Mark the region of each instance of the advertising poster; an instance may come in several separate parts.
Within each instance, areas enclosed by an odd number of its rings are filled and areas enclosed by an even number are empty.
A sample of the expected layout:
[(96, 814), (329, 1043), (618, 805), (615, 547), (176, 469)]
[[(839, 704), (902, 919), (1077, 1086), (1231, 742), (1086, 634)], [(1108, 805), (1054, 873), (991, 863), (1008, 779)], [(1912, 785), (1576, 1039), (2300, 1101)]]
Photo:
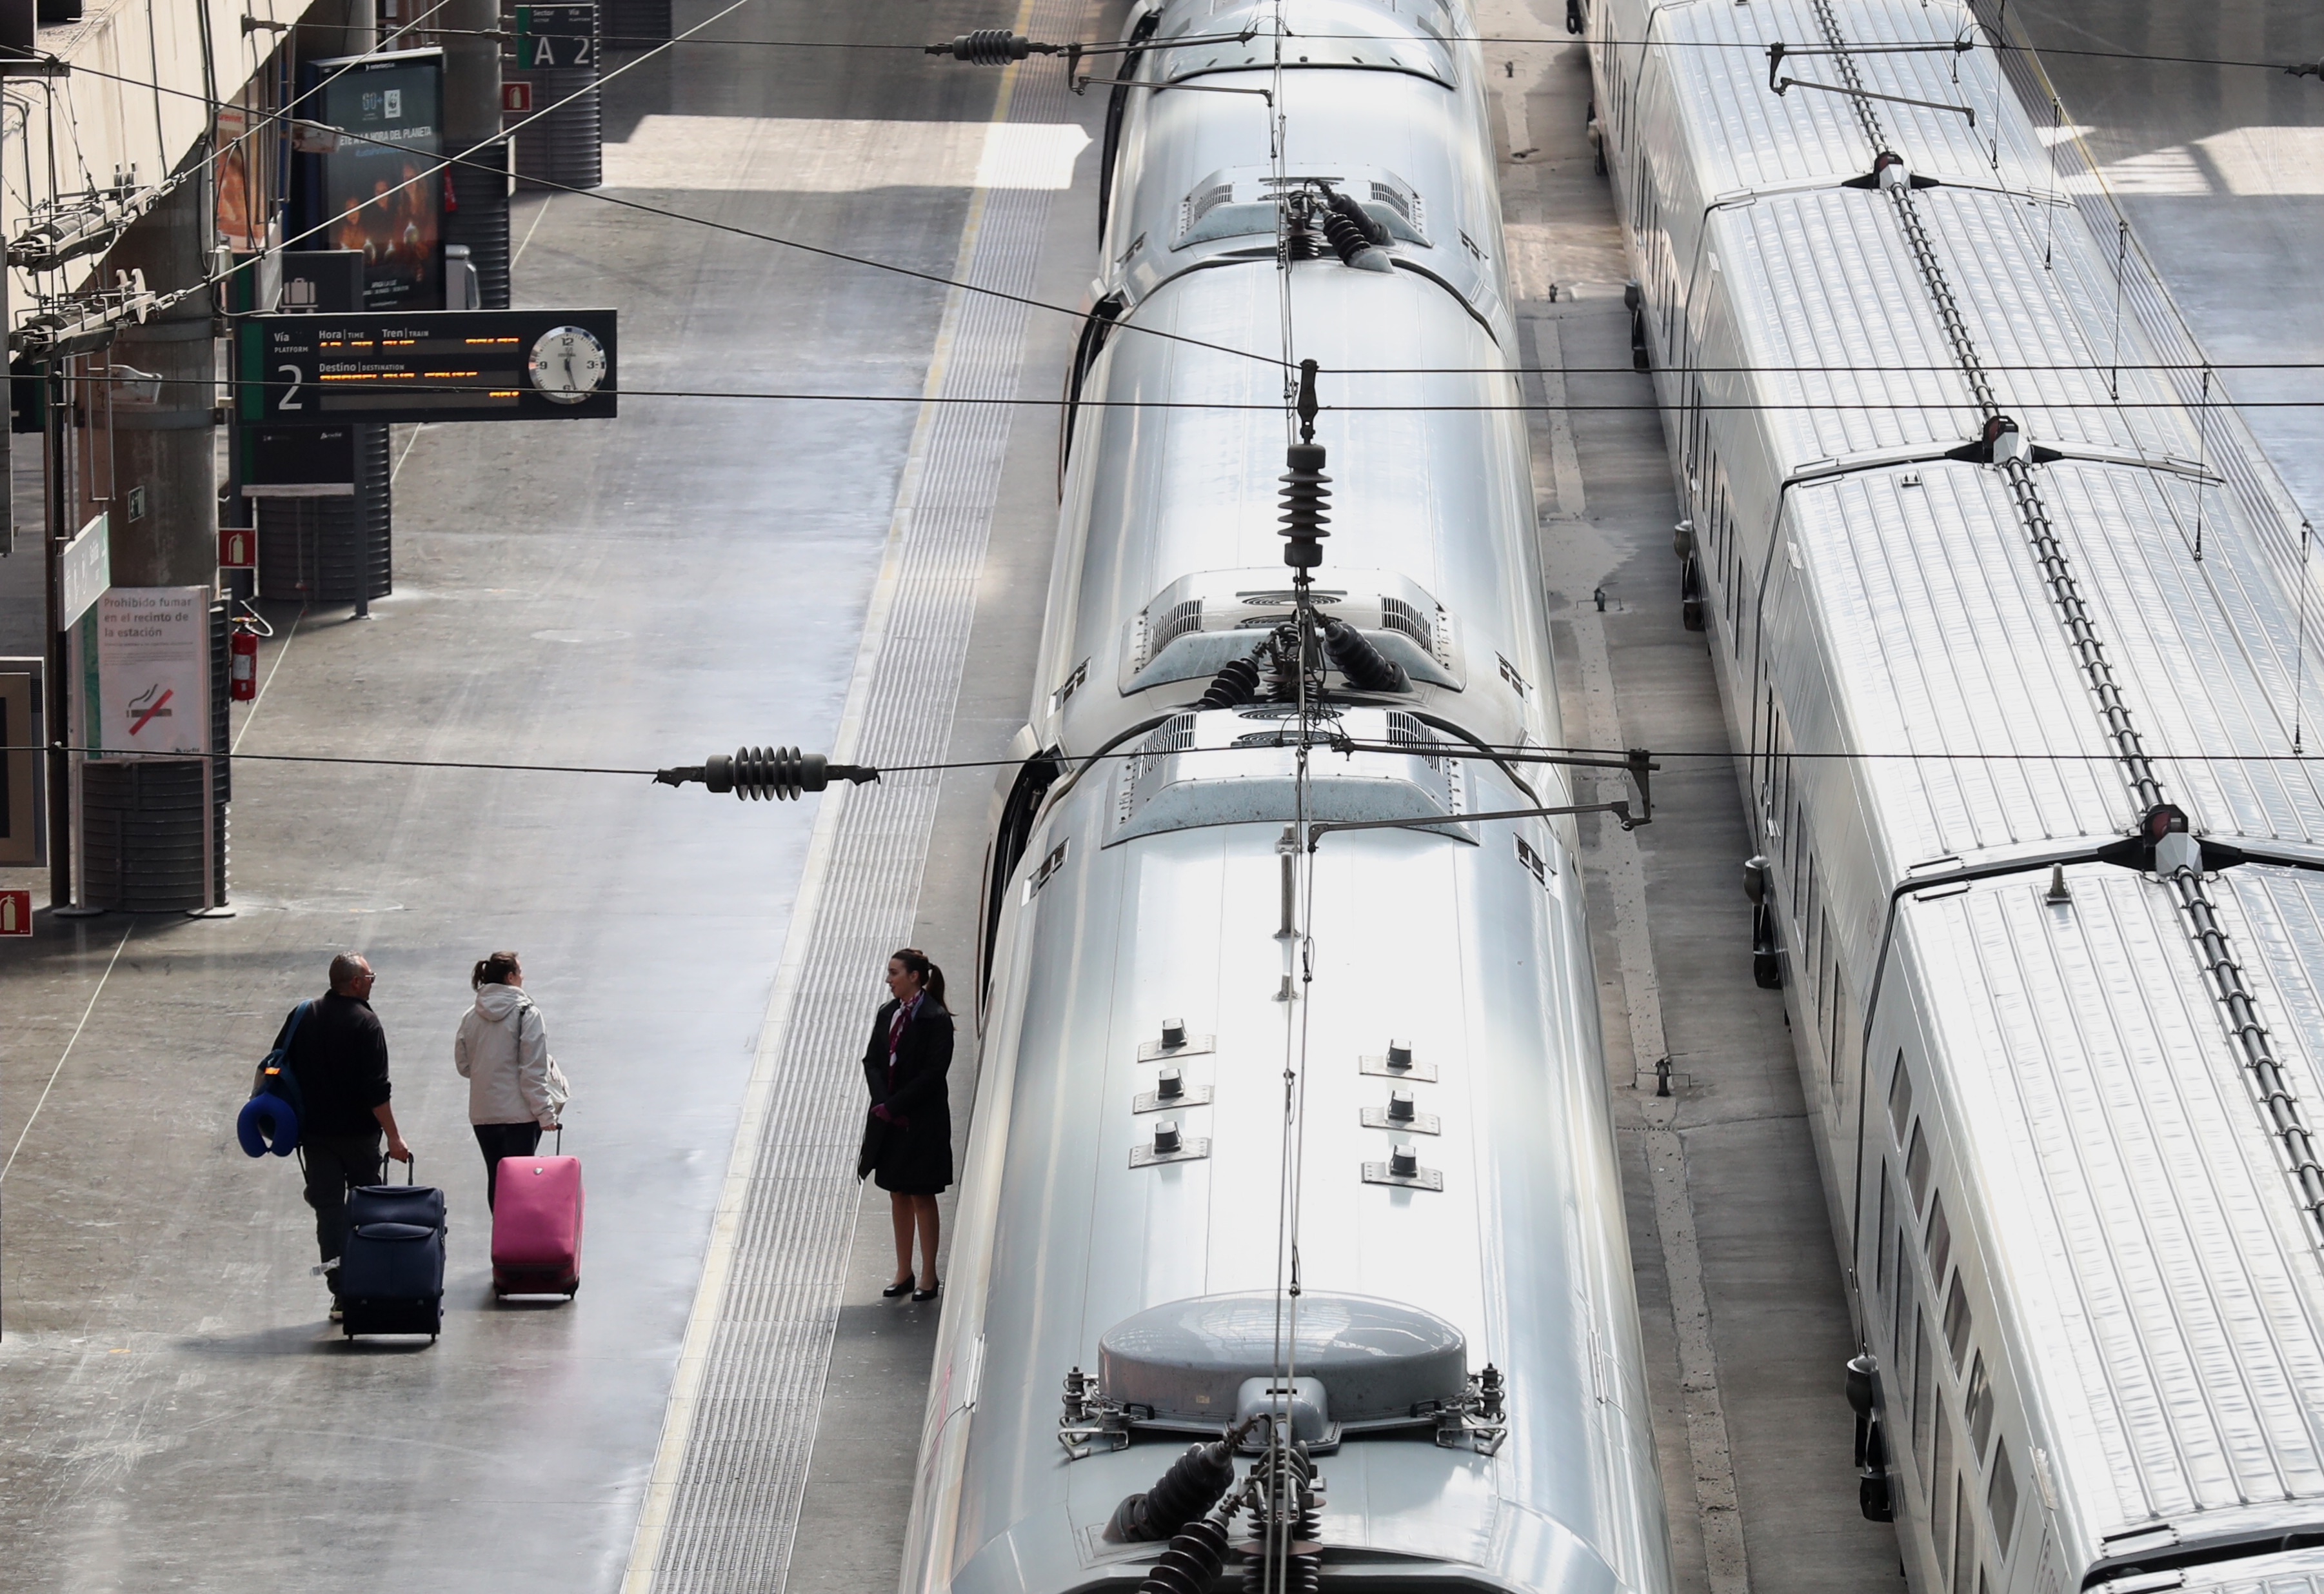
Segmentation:
[(211, 590), (206, 586), (111, 588), (89, 611), (74, 634), (83, 743), (91, 757), (208, 753), (211, 716), (208, 614)]
[(269, 233), (263, 156), (268, 143), (263, 131), (254, 134), (250, 112), (242, 105), (226, 105), (217, 113), (215, 136), (217, 152), (214, 166), (215, 224), (218, 241), (239, 253), (254, 253), (266, 247)]
[(429, 50), (308, 63), (302, 117), (337, 131), (333, 148), (300, 156), (303, 232), (322, 228), (302, 241), (307, 247), (359, 251), (364, 259), (364, 310), (442, 309), (441, 225), (445, 177), (440, 166), (442, 52)]

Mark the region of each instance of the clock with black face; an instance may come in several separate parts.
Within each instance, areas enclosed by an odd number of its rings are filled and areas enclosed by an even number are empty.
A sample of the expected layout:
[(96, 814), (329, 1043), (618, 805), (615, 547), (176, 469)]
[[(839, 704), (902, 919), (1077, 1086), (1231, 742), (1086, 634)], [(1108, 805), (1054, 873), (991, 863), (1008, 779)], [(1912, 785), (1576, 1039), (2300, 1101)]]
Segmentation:
[(607, 373), (607, 359), (602, 343), (586, 328), (567, 325), (551, 328), (535, 339), (529, 358), (530, 376), (537, 391), (552, 402), (577, 405), (596, 393)]

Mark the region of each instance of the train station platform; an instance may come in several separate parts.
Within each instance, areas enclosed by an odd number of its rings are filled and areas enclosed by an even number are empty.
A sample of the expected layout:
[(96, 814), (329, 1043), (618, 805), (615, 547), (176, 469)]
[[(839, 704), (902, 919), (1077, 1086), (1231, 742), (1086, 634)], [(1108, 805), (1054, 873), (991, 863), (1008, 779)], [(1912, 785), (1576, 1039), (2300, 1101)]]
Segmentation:
[[(607, 197), (520, 195), (512, 225), (517, 304), (619, 306), (626, 361), (618, 421), (396, 428), (396, 591), (368, 619), (272, 604), (258, 701), (234, 708), (233, 918), (103, 916), (0, 948), (0, 1589), (604, 1589), (623, 1584), (741, 1119), (760, 1071), (794, 910), (811, 879), (816, 809), (654, 787), (647, 777), (496, 769), (528, 763), (650, 770), (748, 742), (829, 748), (851, 733), (868, 759), (991, 756), (1020, 723), (1054, 532), (1054, 412), (996, 410), (970, 490), (927, 480), (930, 385), (981, 336), (985, 380), (1048, 396), (1076, 323), (1054, 314), (965, 335), (945, 279), (973, 263), (977, 222), (1012, 244), (1018, 290), (1071, 306), (1084, 287), (1093, 223), (1088, 124), (1103, 103), (1056, 94), (1023, 148), (992, 134), (1004, 76), (894, 47), (1015, 20), (989, 0), (832, 7), (761, 0), (605, 85)], [(231, 1129), (254, 1061), (340, 949), (368, 956), (417, 1174), (450, 1196), (450, 1286), (442, 1341), (343, 1341), (327, 1309), (296, 1167), (241, 1156)], [(589, 1189), (583, 1288), (572, 1306), (493, 1304), (481, 1166), (449, 1049), (475, 958), (515, 947), (573, 1090), (565, 1148), (582, 1156)], [(829, 1536), (801, 1551), (800, 1585), (879, 1587), (891, 1579), (936, 1307), (876, 1302), (888, 1240), (884, 1197), (859, 1227), (852, 1180), (817, 1237), (820, 1349), (799, 1350), (807, 1436), (825, 1395), (856, 1414), (852, 1486), (814, 1506)], [(862, 928), (968, 965), (990, 770), (888, 783), (915, 806), (873, 849), (880, 874)], [(953, 536), (940, 594), (957, 695), (925, 677), (918, 717), (846, 731), (870, 615), (908, 632), (931, 610), (912, 507), (985, 512), (983, 546)], [(851, 1092), (889, 945), (831, 972), (837, 1024), (800, 1065)], [(0, 563), (5, 654), (38, 651), (38, 554)], [(473, 762), (476, 769), (264, 761), (308, 754)], [(739, 1566), (718, 1587), (781, 1587), (780, 1556)], [(752, 233), (893, 263), (923, 278), (848, 265)], [(723, 8), (679, 0), (681, 31)]]
[[(938, 285), (783, 248), (756, 232), (1074, 305), (1090, 276), (1100, 99), (892, 47), (987, 26), (1111, 36), (1118, 5), (754, 1), (699, 45), (658, 55), (606, 88), (608, 193), (675, 217), (572, 195), (518, 200), (517, 302), (621, 307), (630, 392), (618, 422), (397, 429), (397, 590), (368, 619), (274, 605), (258, 703), (235, 709), (235, 917), (97, 917), (0, 944), (0, 1591), (274, 1588), (879, 1592), (895, 1580), (937, 1308), (880, 1299), (890, 1263), (884, 1198), (811, 1173), (853, 1076), (888, 942), (910, 941), (966, 977), (992, 774), (973, 768), (795, 808), (521, 764), (647, 770), (751, 742), (853, 750), (872, 762), (995, 759), (1023, 717), (1055, 526), (1055, 412), (1032, 405), (964, 425), (945, 396), (1054, 393), (1075, 324), (1038, 311), (995, 318)], [(1567, 721), (1577, 741), (1673, 750), (1646, 830), (1584, 827), (1609, 1059), (1680, 1587), (1717, 1594), (1896, 1587), (1894, 1536), (1858, 1516), (1840, 1369), (1852, 1341), (1779, 997), (1750, 983), (1743, 819), (1702, 638), (1680, 624), (1668, 458), (1628, 351), (1622, 241), (1582, 135), (1589, 74), (1554, 0), (1484, 0), (1489, 46), (1531, 400), (1538, 498)], [(450, 1295), (442, 1342), (346, 1342), (330, 1323), (294, 1169), (235, 1150), (230, 1119), (278, 1022), (341, 949), (373, 961), (406, 1136), (452, 1202)], [(2218, 148), (2298, 149), (2324, 122), (2324, 87), (2089, 56), (2050, 63), (2106, 163), (2193, 166), (2205, 190), (2129, 196), (2138, 225), (2217, 356), (2312, 361), (2324, 331), (2309, 325), (2324, 189)], [(590, 1193), (584, 1288), (570, 1306), (493, 1304), (480, 1172), (449, 1051), (473, 959), (514, 946), (575, 1091), (566, 1148), (584, 1157)], [(2233, 0), (2133, 36), (2107, 0), (2024, 0), (2037, 42), (2177, 55), (2324, 54), (2313, 20), (2286, 0)], [(2296, 491), (2316, 482), (2315, 411), (2277, 409), (2252, 419)], [(37, 650), (37, 564), (0, 560), (0, 654)], [(267, 761), (272, 754), (433, 761), (430, 767)], [(952, 1091), (964, 1123), (975, 1073), (964, 1046)], [(678, 0), (681, 30), (718, 9)]]

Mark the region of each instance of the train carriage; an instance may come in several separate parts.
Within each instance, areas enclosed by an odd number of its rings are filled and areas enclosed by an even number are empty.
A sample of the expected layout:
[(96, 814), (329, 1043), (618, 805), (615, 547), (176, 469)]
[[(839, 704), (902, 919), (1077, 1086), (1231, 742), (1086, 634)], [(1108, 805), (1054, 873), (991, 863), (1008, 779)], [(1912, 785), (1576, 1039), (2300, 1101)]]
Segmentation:
[[(1020, 768), (997, 790), (983, 951), (982, 1058), (905, 1567), (906, 1590), (1275, 1589), (1666, 1590), (1670, 1576), (1571, 818), (1473, 816), (1572, 804), (1564, 769), (1535, 759), (1561, 739), (1543, 603), (1479, 53), (1466, 6), (1425, 0), (1273, 0), (1137, 6), (1104, 147), (1102, 264), (1067, 392), (1058, 548)], [(1321, 565), (1303, 594), (1284, 557), (1287, 372), (1316, 360), (1330, 499)], [(1221, 1506), (1289, 1446), (1300, 1479), (1272, 1514)], [(1301, 625), (1335, 640), (1305, 688), (1286, 668)]]
[(2098, 233), (2069, 194), (1968, 6), (1902, 0), (1758, 0), (1751, 5), (1599, 0), (1590, 18), (1597, 116), (1638, 273), (1636, 339), (1654, 371), (1682, 503), (1682, 602), (1708, 634), (1755, 835), (1761, 981), (1784, 985), (1858, 1333), (1859, 1465), (1867, 1513), (1895, 1517), (1913, 1587), (1951, 1591), (2314, 1587), (2324, 1572), (2324, 1285), (2313, 1121), (2324, 972), (2324, 791), (2294, 751), (2317, 695), (2303, 685), (2301, 543), (2247, 435), (2172, 371), (2117, 286), (2126, 240)]

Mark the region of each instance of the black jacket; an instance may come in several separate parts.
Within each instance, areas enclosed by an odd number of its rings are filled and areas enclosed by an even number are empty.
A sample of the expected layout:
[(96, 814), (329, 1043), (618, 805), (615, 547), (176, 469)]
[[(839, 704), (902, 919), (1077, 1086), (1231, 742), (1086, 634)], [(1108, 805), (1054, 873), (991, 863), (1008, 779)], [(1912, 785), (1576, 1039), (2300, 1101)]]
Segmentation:
[[(301, 1136), (354, 1136), (378, 1132), (380, 1126), (373, 1110), (390, 1100), (389, 1058), (383, 1028), (366, 1000), (331, 992), (317, 1000), (290, 1041), (287, 1061), (303, 1098)], [(288, 1016), (273, 1044), (280, 1048), (290, 1024)]]
[(872, 1106), (885, 1104), (895, 1123), (868, 1119), (862, 1161), (874, 1168), (876, 1184), (890, 1192), (934, 1194), (953, 1183), (953, 1162), (946, 1075), (952, 1057), (954, 1033), (952, 1015), (935, 1001), (924, 999), (905, 1029), (897, 1048), (891, 1088), (887, 1037), (899, 1004), (892, 1000), (881, 1006), (876, 1018), (862, 1064)]

